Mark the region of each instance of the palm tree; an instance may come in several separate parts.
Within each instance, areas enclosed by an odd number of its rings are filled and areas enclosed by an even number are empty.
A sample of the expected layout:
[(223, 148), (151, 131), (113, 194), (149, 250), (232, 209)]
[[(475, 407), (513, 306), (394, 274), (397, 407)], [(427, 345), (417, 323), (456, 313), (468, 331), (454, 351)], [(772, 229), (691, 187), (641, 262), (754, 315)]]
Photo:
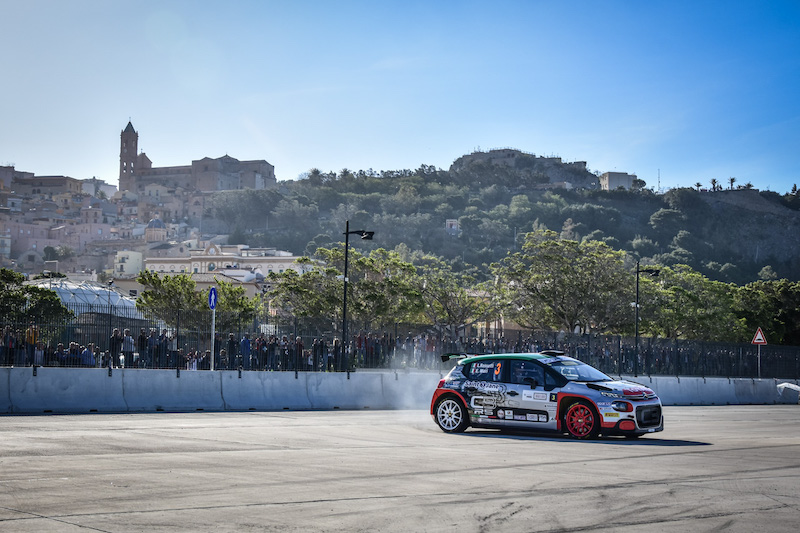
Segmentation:
[(716, 191), (718, 186), (718, 181), (714, 178), (712, 178), (710, 182), (711, 183), (712, 191)]
[(735, 177), (731, 177), (729, 178), (730, 186), (730, 190), (733, 190), (733, 186), (736, 181), (736, 179)]
[(699, 182), (696, 182), (694, 185), (698, 192), (699, 192), (702, 186), (703, 185)]

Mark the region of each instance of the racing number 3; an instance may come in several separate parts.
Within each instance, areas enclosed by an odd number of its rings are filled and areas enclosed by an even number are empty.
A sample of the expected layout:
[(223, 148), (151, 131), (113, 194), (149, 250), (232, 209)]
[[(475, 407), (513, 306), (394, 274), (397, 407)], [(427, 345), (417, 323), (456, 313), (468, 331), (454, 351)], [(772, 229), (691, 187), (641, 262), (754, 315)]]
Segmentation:
[(497, 362), (495, 368), (494, 375), (497, 376), (495, 377), (500, 376), (502, 363), (501, 362)]

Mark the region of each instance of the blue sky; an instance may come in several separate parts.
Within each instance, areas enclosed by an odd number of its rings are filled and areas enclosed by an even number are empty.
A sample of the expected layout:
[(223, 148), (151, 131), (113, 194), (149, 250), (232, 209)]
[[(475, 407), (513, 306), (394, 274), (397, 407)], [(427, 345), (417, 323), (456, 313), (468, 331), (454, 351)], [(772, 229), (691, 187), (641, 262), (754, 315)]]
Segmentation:
[(473, 151), (509, 147), (541, 155), (559, 155), (566, 161), (586, 161), (590, 170), (634, 172), (650, 186), (664, 188), (730, 180), (783, 193), (800, 181), (800, 11), (799, 1), (380, 1), (85, 1), (1, 0), (0, 67), (0, 164), (41, 175), (64, 175), (118, 182), (119, 134), (130, 119), (140, 135), (139, 146), (157, 166), (185, 165), (198, 158), (230, 155), (239, 159), (265, 159), (274, 165), (279, 180), (294, 179), (315, 166), (323, 171), (415, 169), (423, 163), (447, 169), (456, 158)]

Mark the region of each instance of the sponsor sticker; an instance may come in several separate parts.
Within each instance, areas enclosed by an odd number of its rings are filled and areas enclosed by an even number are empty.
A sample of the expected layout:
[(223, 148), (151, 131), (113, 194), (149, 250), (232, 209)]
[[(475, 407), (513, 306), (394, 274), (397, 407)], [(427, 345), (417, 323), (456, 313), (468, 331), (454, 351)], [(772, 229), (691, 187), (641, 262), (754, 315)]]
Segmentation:
[(534, 398), (534, 391), (529, 389), (524, 389), (522, 392), (522, 399), (525, 400), (533, 400)]
[(608, 418), (619, 418), (620, 414), (616, 412), (608, 412), (610, 413), (605, 413), (604, 416)]
[(530, 413), (528, 414), (527, 415), (527, 421), (538, 422), (539, 420), (539, 415), (531, 413)]
[(547, 422), (548, 420), (548, 416), (544, 414), (539, 414), (538, 417), (538, 421), (541, 422)]
[(526, 421), (527, 419), (525, 415), (515, 415), (513, 419), (515, 420), (522, 421)]
[(513, 419), (514, 417), (513, 410), (505, 410), (505, 418), (508, 419)]

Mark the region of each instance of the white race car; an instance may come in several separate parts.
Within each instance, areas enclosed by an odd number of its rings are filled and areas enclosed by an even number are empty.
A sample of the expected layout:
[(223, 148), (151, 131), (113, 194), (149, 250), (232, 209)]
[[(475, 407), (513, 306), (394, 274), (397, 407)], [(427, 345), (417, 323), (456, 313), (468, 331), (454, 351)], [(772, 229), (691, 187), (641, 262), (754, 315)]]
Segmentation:
[[(507, 429), (549, 430), (567, 433), (577, 439), (593, 438), (599, 435), (622, 435), (633, 438), (649, 433), (662, 431), (664, 426), (661, 401), (651, 389), (633, 382), (613, 379), (591, 366), (556, 351), (544, 351), (540, 353), (466, 356), (440, 381), (431, 401), (431, 414), (441, 429), (447, 433), (463, 432), (468, 426)], [(451, 354), (441, 357), (445, 360), (460, 355)]]

